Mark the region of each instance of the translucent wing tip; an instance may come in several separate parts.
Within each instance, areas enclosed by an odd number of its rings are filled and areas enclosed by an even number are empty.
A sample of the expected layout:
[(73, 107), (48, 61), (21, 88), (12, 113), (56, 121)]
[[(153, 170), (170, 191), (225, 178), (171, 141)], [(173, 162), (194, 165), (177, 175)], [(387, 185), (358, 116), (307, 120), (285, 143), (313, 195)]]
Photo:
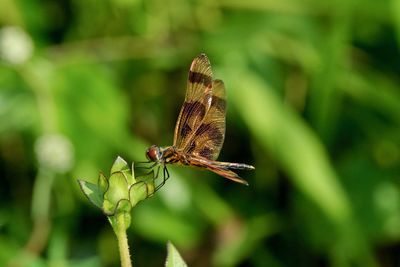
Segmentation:
[(193, 59), (190, 69), (192, 71), (196, 71), (196, 70), (198, 67), (195, 66), (201, 66), (209, 68), (211, 64), (206, 54), (205, 53), (201, 53)]
[(204, 53), (200, 53), (196, 58), (208, 59), (207, 55)]

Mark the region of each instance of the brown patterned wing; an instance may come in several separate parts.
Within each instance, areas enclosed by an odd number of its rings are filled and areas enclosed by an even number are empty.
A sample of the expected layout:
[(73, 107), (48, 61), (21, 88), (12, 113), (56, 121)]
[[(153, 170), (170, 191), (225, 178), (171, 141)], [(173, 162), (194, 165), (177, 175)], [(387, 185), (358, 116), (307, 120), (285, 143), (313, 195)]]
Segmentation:
[(191, 154), (213, 160), (217, 159), (223, 144), (225, 135), (226, 101), (225, 88), (222, 80), (214, 80), (212, 88), (213, 93), (210, 107), (207, 111), (202, 122), (197, 129), (189, 142), (190, 146), (186, 148), (185, 152)]
[(174, 136), (174, 141), (173, 145), (179, 149), (183, 150), (190, 145), (190, 142), (196, 130), (201, 124), (211, 104), (212, 98), (212, 73), (210, 61), (205, 54), (201, 54), (192, 61), (189, 73), (186, 95), (184, 103), (182, 107), (176, 124)]
[(220, 80), (214, 80), (212, 87), (212, 93), (211, 104), (206, 113), (202, 121), (197, 126), (193, 132), (188, 138), (187, 143), (188, 145), (184, 147), (184, 152), (190, 154), (203, 157), (207, 159), (213, 160), (217, 159), (223, 144), (225, 135), (226, 100), (224, 83)]

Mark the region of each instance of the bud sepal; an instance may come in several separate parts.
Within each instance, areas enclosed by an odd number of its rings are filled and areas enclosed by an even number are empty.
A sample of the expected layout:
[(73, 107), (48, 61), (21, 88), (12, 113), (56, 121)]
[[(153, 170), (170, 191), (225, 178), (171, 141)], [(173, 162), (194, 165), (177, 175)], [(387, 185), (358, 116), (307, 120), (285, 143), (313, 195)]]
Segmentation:
[(131, 220), (130, 215), (132, 208), (142, 201), (154, 194), (154, 179), (135, 178), (134, 171), (134, 165), (132, 162), (132, 168), (130, 169), (126, 161), (118, 156), (111, 168), (109, 179), (102, 173), (99, 174), (97, 185), (83, 180), (78, 180), (80, 186), (82, 191), (93, 204), (102, 210), (105, 215), (107, 215), (110, 222), (113, 227), (116, 225), (116, 215), (120, 215), (124, 217), (125, 227), (128, 228)]

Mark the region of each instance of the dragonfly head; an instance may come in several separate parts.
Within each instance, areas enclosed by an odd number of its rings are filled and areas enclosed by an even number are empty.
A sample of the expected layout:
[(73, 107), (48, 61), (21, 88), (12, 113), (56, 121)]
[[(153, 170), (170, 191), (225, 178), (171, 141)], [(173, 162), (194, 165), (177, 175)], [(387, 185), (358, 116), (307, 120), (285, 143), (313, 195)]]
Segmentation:
[(161, 147), (155, 146), (157, 145), (153, 145), (147, 149), (146, 154), (147, 159), (154, 162), (158, 162), (160, 161), (162, 156), (162, 152), (160, 148)]

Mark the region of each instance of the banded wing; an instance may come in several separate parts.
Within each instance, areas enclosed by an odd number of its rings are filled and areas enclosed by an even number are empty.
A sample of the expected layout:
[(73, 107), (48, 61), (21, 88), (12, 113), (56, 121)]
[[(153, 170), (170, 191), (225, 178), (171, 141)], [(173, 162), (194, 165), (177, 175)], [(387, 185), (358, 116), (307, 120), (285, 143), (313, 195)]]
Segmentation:
[(174, 146), (186, 153), (201, 156), (210, 159), (217, 159), (223, 143), (225, 132), (225, 117), (226, 111), (225, 106), (225, 90), (223, 82), (219, 80), (212, 81), (212, 74), (211, 65), (206, 55), (202, 54), (194, 59), (191, 65), (189, 73), (187, 89), (185, 101), (181, 109), (175, 129), (174, 140)]
[(200, 124), (198, 124), (193, 134), (188, 137), (188, 146), (184, 147), (184, 152), (212, 160), (216, 160), (223, 145), (225, 134), (226, 103), (225, 88), (222, 80), (214, 80), (212, 87), (212, 93), (211, 104)]
[(205, 54), (201, 54), (193, 60), (190, 69), (188, 79), (186, 95), (185, 100), (180, 112), (175, 129), (173, 145), (182, 150), (190, 145), (190, 140), (198, 127), (200, 126), (211, 104), (212, 96), (212, 71), (210, 62)]
[(224, 83), (220, 80), (213, 80), (210, 62), (203, 53), (193, 60), (189, 73), (187, 90), (184, 104), (181, 109), (175, 129), (173, 145), (183, 153), (192, 155), (189, 165), (195, 166), (207, 169), (224, 177), (243, 184), (249, 184), (230, 169), (235, 169), (250, 170), (255, 168), (250, 165), (239, 163), (220, 162), (216, 161), (223, 144), (225, 135), (226, 99)]

